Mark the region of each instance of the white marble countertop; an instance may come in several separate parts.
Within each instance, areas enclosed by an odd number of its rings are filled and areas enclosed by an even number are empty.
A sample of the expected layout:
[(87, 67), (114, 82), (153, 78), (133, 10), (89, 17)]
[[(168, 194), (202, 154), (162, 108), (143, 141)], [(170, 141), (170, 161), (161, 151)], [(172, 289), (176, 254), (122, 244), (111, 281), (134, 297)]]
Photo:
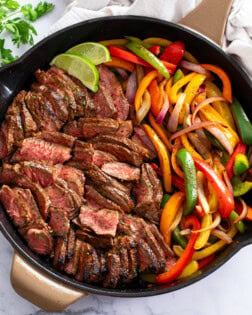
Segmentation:
[[(152, 315), (236, 315), (238, 314), (247, 315), (252, 315), (252, 300), (251, 296), (252, 288), (252, 246), (248, 246), (239, 252), (229, 261), (217, 271), (206, 278), (184, 289), (172, 293), (154, 297), (133, 299), (125, 298), (117, 298), (91, 295), (79, 301), (70, 307), (61, 314), (72, 315)], [(10, 274), (13, 252), (12, 248), (0, 232), (0, 315), (18, 315), (47, 314), (17, 295), (14, 291), (10, 283)], [(50, 0), (56, 4), (56, 9), (48, 15), (36, 23), (39, 34), (37, 40), (43, 37), (52, 23), (57, 20), (62, 13), (66, 4), (66, 0)], [(32, 2), (36, 4), (36, 0), (20, 2), (24, 3)]]

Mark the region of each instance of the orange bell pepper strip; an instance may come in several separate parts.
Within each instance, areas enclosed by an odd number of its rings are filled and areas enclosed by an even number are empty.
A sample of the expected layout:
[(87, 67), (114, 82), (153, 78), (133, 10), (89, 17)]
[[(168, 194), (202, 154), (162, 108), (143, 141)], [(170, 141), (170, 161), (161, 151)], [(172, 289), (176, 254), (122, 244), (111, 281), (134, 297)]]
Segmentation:
[(149, 125), (143, 123), (143, 127), (148, 136), (156, 150), (157, 151), (160, 163), (161, 169), (163, 176), (163, 181), (164, 187), (166, 192), (171, 192), (172, 188), (172, 179), (171, 172), (170, 159), (169, 152), (165, 145), (161, 140), (157, 134)]
[(172, 104), (175, 104), (177, 101), (178, 97), (178, 93), (180, 89), (194, 78), (197, 74), (194, 72), (191, 73), (185, 76), (174, 84), (171, 89), (170, 92), (170, 100)]
[(111, 61), (104, 63), (106, 66), (111, 67), (118, 67), (130, 72), (133, 72), (135, 67), (134, 64), (117, 57), (111, 56)]
[(135, 108), (136, 112), (140, 109), (141, 105), (141, 100), (143, 95), (145, 91), (148, 87), (149, 85), (152, 81), (154, 79), (158, 76), (158, 71), (154, 70), (154, 71), (149, 72), (141, 81), (136, 93), (135, 100)]
[(161, 216), (160, 223), (160, 230), (167, 244), (170, 244), (171, 233), (170, 228), (174, 220), (179, 209), (182, 205), (184, 200), (185, 200), (185, 194), (182, 192), (175, 192), (171, 197), (166, 203)]
[[(167, 271), (157, 276), (156, 281), (159, 284), (163, 284), (168, 283), (177, 279), (191, 260), (195, 251), (194, 246), (195, 243), (198, 237), (199, 233), (195, 232), (196, 233), (191, 233), (190, 238), (186, 247), (181, 256), (173, 266)], [(185, 222), (185, 227), (188, 228), (189, 226), (193, 226), (193, 227), (192, 231), (196, 231), (200, 229), (200, 223), (196, 217), (191, 215), (190, 215), (186, 217)]]
[(151, 113), (149, 113), (149, 117), (148, 115), (149, 121), (152, 127), (156, 132), (168, 149), (171, 150), (171, 146), (170, 142), (168, 138), (171, 135), (166, 130), (162, 124), (158, 124), (155, 119)]
[[(223, 117), (225, 117), (226, 122), (230, 125), (229, 126), (235, 130), (235, 126), (231, 111), (227, 102), (223, 101), (215, 101), (217, 102), (213, 102), (212, 105), (217, 112)], [(207, 97), (218, 96), (223, 96), (221, 91), (220, 90), (214, 83), (207, 80), (205, 81), (206, 89), (206, 93)]]
[(205, 69), (210, 71), (214, 73), (221, 79), (223, 86), (223, 96), (228, 102), (232, 103), (232, 91), (231, 82), (228, 76), (224, 70), (219, 67), (215, 65), (207, 64), (201, 64), (201, 66)]
[(185, 134), (181, 136), (181, 141), (184, 147), (185, 148), (189, 151), (192, 156), (197, 158), (201, 160), (203, 160), (203, 159), (200, 154), (196, 152), (196, 151), (190, 143), (187, 138), (186, 134)]
[[(176, 155), (179, 149), (177, 148), (173, 148), (172, 151), (171, 157), (171, 161), (172, 167), (174, 171), (180, 178), (184, 178), (184, 174), (182, 170), (180, 168), (177, 163)], [(179, 138), (175, 139), (175, 146), (179, 145), (181, 143)]]
[(148, 90), (150, 94), (151, 98), (151, 112), (152, 112), (154, 116), (158, 116), (159, 113), (162, 108), (163, 102), (163, 97), (159, 87), (155, 78), (150, 84), (148, 87)]

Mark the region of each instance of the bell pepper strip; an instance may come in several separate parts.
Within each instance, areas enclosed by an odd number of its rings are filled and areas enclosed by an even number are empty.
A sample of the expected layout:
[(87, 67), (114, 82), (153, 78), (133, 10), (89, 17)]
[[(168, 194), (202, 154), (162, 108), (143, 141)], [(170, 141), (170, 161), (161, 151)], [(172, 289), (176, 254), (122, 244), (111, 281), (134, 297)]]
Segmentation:
[(184, 180), (176, 175), (172, 174), (172, 185), (179, 189), (180, 191), (185, 192), (185, 185)]
[(219, 211), (222, 217), (224, 218), (228, 217), (231, 212), (234, 208), (235, 204), (234, 203), (234, 199), (231, 193), (223, 181), (216, 173), (207, 163), (203, 161), (193, 157), (194, 162), (197, 169), (203, 172), (207, 179), (212, 185), (217, 194)]
[(148, 49), (151, 53), (152, 53), (157, 56), (158, 55), (160, 54), (160, 46), (156, 45), (152, 46)]
[[(193, 260), (200, 260), (210, 256), (220, 250), (228, 244), (225, 241), (221, 240), (199, 251), (194, 252), (193, 256), (192, 257)], [(182, 256), (184, 253), (183, 249), (181, 246), (175, 245), (173, 246), (173, 250), (178, 257), (182, 257)], [(235, 225), (232, 225), (230, 229), (227, 234), (228, 236), (232, 238), (236, 235), (238, 231)]]
[(184, 77), (183, 71), (181, 69), (177, 69), (177, 70), (174, 75), (173, 80), (173, 85), (178, 82), (178, 81)]
[(159, 159), (162, 173), (163, 175), (163, 181), (164, 187), (166, 192), (171, 192), (172, 186), (171, 182), (172, 182), (171, 172), (170, 159), (169, 152), (168, 150), (157, 134), (149, 125), (143, 123), (143, 127), (145, 131), (150, 139), (158, 154)]
[(229, 159), (225, 166), (226, 171), (229, 178), (230, 180), (233, 177), (234, 173), (234, 167), (235, 159), (238, 154), (245, 154), (247, 147), (247, 145), (240, 141), (237, 145), (233, 153)]
[[(235, 204), (235, 210), (240, 216), (240, 214), (242, 210), (242, 206), (241, 202), (236, 201)], [(252, 209), (251, 207), (247, 205), (248, 210), (247, 214), (245, 218), (247, 220), (252, 221)]]
[(185, 50), (185, 46), (183, 42), (177, 41), (175, 41), (166, 48), (162, 54), (161, 53), (160, 59), (163, 60), (170, 62), (177, 65), (183, 57), (184, 55)]
[(164, 209), (165, 205), (171, 197), (172, 196), (168, 194), (164, 194), (161, 202), (160, 207), (162, 209)]
[(179, 227), (176, 227), (172, 232), (172, 239), (184, 249), (186, 248), (187, 244), (187, 239), (182, 235), (180, 233)]
[[(168, 96), (170, 104), (171, 102), (170, 97), (170, 93), (173, 82), (173, 77), (171, 77), (168, 81), (165, 87), (165, 92)], [(169, 109), (170, 113), (171, 113), (173, 109), (172, 110), (172, 106), (170, 106)]]
[(163, 60), (160, 60), (162, 64), (166, 67), (170, 74), (173, 74), (175, 71), (177, 67), (177, 66), (173, 64)]
[(158, 116), (159, 113), (162, 108), (163, 102), (163, 96), (155, 78), (154, 80), (152, 80), (148, 87), (148, 90), (150, 94), (151, 98), (151, 112), (154, 114), (152, 115)]
[(233, 190), (233, 194), (236, 198), (237, 197), (241, 196), (249, 192), (252, 188), (252, 182), (246, 181), (244, 182), (237, 183), (233, 184), (232, 182)]
[(149, 43), (144, 43), (140, 38), (132, 36), (124, 36), (128, 41), (129, 42), (134, 42), (138, 43), (142, 45), (146, 48), (148, 49), (153, 45), (147, 44)]
[(217, 121), (221, 123), (226, 126), (217, 126), (217, 128), (221, 130), (233, 147), (234, 149), (240, 139), (237, 134), (228, 124), (225, 120), (212, 106), (208, 105), (200, 109), (199, 114), (200, 112), (200, 117), (203, 121), (207, 120), (208, 121)]
[(173, 85), (170, 92), (170, 100), (172, 104), (175, 104), (177, 101), (178, 97), (178, 93), (180, 89), (194, 78), (197, 74), (194, 72), (191, 73), (185, 76)]
[(145, 117), (146, 117), (150, 110), (151, 106), (151, 98), (149, 92), (146, 90), (143, 95), (141, 99), (141, 106), (137, 112), (136, 110), (136, 119), (139, 124), (140, 124)]
[[(223, 117), (225, 117), (226, 122), (230, 125), (229, 126), (235, 130), (235, 126), (231, 111), (227, 102), (223, 101), (216, 101), (212, 103), (212, 105), (219, 114)], [(214, 83), (207, 80), (205, 82), (206, 89), (206, 93), (207, 97), (220, 96), (222, 96), (222, 92), (220, 90)]]
[(216, 194), (214, 187), (213, 189), (213, 185), (209, 182), (207, 183), (208, 191), (208, 203), (210, 208), (210, 212), (212, 212), (212, 213), (217, 211), (218, 209), (218, 199), (217, 192)]
[(160, 230), (163, 236), (167, 243), (168, 244), (170, 244), (171, 231), (169, 230), (174, 220), (179, 209), (182, 205), (185, 198), (185, 194), (181, 192), (175, 192), (167, 202), (165, 205), (164, 209), (163, 209), (160, 221)]
[(234, 173), (235, 175), (239, 175), (243, 173), (249, 169), (249, 162), (247, 156), (244, 154), (238, 153), (235, 157), (234, 165), (233, 167)]
[(188, 51), (186, 50), (184, 54), (183, 60), (184, 59), (195, 64), (199, 64), (198, 60)]
[[(207, 230), (209, 231), (204, 231), (200, 232), (200, 233), (194, 246), (194, 249), (197, 250), (201, 249), (202, 248), (207, 244), (209, 237), (211, 233), (211, 230)], [(201, 227), (202, 229), (206, 228), (212, 224), (212, 214), (208, 213), (209, 214), (204, 214), (204, 215), (201, 221)]]
[(149, 113), (149, 117), (148, 115), (149, 121), (152, 127), (156, 132), (168, 149), (171, 150), (171, 145), (169, 139), (168, 139), (170, 135), (167, 130), (166, 130), (162, 124), (158, 124), (155, 119), (151, 113)]
[(186, 205), (184, 211), (184, 215), (187, 215), (191, 213), (194, 209), (197, 203), (197, 188), (196, 175), (196, 171), (193, 159), (191, 155), (188, 150), (187, 150), (183, 148), (177, 152), (176, 156), (178, 164), (180, 165), (183, 170), (184, 176), (185, 185), (186, 201)]
[(112, 56), (111, 59), (111, 61), (104, 63), (106, 66), (111, 67), (118, 67), (130, 72), (133, 72), (135, 67), (134, 64), (117, 57)]
[(108, 40), (100, 41), (99, 43), (105, 46), (113, 45), (118, 46), (123, 46), (129, 41), (126, 39), (110, 39), (112, 40)]
[[(174, 171), (179, 177), (184, 178), (184, 174), (182, 170), (180, 168), (177, 163), (176, 156), (177, 153), (179, 149), (174, 147), (172, 150), (171, 159), (171, 161), (172, 167)], [(179, 145), (180, 143), (180, 139), (178, 138), (176, 139), (175, 140), (175, 146)]]
[(205, 258), (198, 261), (198, 265), (199, 269), (203, 269), (202, 268), (213, 260), (215, 256), (215, 254), (213, 254)]
[(156, 78), (158, 74), (158, 72), (154, 70), (154, 71), (149, 72), (142, 80), (140, 83), (135, 96), (135, 108), (136, 112), (140, 109), (141, 105), (141, 103), (142, 97), (144, 93), (148, 87), (152, 80)]
[(167, 69), (161, 61), (153, 54), (149, 51), (143, 46), (142, 45), (135, 42), (130, 42), (125, 45), (129, 50), (133, 51), (136, 55), (142, 59), (147, 63), (160, 72), (165, 78), (169, 79), (170, 75)]
[(162, 38), (156, 37), (149, 37), (151, 38), (147, 38), (143, 40), (143, 43), (151, 44), (152, 45), (157, 45), (165, 47), (170, 46), (168, 45), (172, 44), (172, 41)]
[(199, 270), (199, 266), (197, 261), (195, 260), (191, 260), (188, 265), (187, 265), (179, 276), (178, 279), (181, 279), (186, 278), (190, 276), (195, 273), (195, 272)]
[(226, 153), (226, 149), (224, 147), (216, 137), (212, 135), (209, 131), (205, 129), (204, 131), (210, 143), (215, 147)]
[[(173, 281), (178, 278), (189, 263), (195, 251), (194, 249), (194, 245), (197, 239), (198, 235), (198, 233), (191, 233), (190, 238), (186, 247), (182, 255), (172, 267), (167, 271), (157, 276), (156, 281), (159, 284), (164, 284)], [(199, 229), (200, 229), (200, 224), (198, 220), (195, 216), (187, 216), (185, 220), (185, 227), (187, 228), (191, 226), (193, 226), (192, 230), (195, 231)]]
[(157, 173), (157, 175), (161, 177), (162, 175), (160, 168), (156, 163), (151, 163), (151, 166), (153, 170)]
[(230, 106), (231, 111), (233, 115), (235, 122), (236, 125), (243, 142), (244, 143), (250, 145), (252, 145), (252, 125), (249, 120), (246, 114), (238, 100), (235, 98), (233, 98), (233, 102)]
[(181, 141), (185, 149), (187, 149), (190, 153), (191, 155), (201, 160), (203, 160), (203, 159), (199, 153), (197, 153), (188, 140), (186, 134), (185, 134), (181, 136)]
[[(243, 222), (242, 221), (238, 221), (240, 222), (235, 223), (236, 228), (240, 231), (239, 232), (243, 234), (245, 231), (245, 226)], [(236, 211), (233, 210), (230, 214), (229, 217), (231, 221), (234, 221), (238, 219), (239, 217), (239, 216)]]
[(232, 89), (230, 80), (228, 76), (224, 70), (219, 67), (215, 65), (207, 64), (201, 64), (201, 66), (205, 69), (210, 71), (214, 73), (221, 79), (223, 86), (223, 96), (228, 102), (232, 103)]

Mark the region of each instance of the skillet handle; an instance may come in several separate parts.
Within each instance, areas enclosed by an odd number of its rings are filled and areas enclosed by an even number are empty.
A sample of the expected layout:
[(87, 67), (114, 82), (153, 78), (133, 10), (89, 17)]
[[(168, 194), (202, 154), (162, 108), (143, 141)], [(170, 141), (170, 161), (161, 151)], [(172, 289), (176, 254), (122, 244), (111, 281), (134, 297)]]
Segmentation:
[(23, 258), (15, 252), (13, 259), (11, 275), (11, 282), (14, 289), (18, 294), (24, 298), (37, 306), (45, 311), (50, 312), (59, 312), (65, 310), (67, 307), (81, 298), (85, 297), (88, 293), (74, 289), (55, 280), (49, 277), (30, 264)]
[(202, 2), (192, 11), (178, 23), (181, 24), (198, 32), (212, 40), (216, 43), (221, 46), (227, 20), (233, 1), (234, 0), (202, 0)]

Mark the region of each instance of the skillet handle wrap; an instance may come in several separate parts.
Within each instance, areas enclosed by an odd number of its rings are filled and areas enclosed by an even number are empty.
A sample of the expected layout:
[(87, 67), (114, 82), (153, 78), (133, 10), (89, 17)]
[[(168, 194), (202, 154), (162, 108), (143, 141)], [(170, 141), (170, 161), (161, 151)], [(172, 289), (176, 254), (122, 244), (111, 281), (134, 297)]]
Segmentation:
[(183, 25), (196, 31), (207, 37), (212, 40), (216, 43), (221, 46), (223, 39), (226, 24), (227, 20), (233, 1), (234, 0), (202, 0), (202, 2), (192, 11), (179, 22), (179, 24)]
[(11, 275), (11, 282), (13, 287), (17, 294), (18, 294), (35, 305), (47, 312), (59, 312), (65, 310), (67, 307), (81, 298), (85, 297), (88, 293), (74, 289), (55, 280), (49, 277), (38, 269), (30, 264), (23, 258), (15, 252), (13, 259)]

